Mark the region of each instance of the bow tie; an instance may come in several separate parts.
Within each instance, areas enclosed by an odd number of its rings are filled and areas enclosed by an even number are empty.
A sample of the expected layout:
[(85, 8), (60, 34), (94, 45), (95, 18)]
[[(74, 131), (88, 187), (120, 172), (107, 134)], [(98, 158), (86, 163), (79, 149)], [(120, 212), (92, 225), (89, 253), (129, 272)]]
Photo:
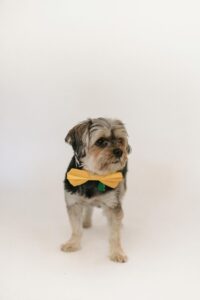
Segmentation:
[(123, 179), (122, 173), (120, 172), (113, 173), (106, 175), (96, 175), (89, 172), (85, 170), (83, 170), (72, 168), (67, 174), (67, 178), (70, 183), (74, 186), (82, 185), (88, 181), (98, 181), (107, 186), (112, 188), (116, 188)]

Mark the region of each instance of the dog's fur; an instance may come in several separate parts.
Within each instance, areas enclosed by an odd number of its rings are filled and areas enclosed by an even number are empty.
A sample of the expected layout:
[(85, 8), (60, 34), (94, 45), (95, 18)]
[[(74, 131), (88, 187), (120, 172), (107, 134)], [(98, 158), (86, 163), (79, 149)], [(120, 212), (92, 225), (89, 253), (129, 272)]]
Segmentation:
[[(110, 230), (110, 259), (117, 262), (124, 262), (128, 259), (122, 248), (120, 238), (120, 229), (123, 216), (122, 203), (121, 201), (126, 189), (127, 157), (130, 151), (130, 147), (128, 143), (128, 136), (124, 125), (121, 121), (117, 120), (101, 118), (89, 119), (80, 123), (71, 129), (64, 140), (71, 145), (74, 151), (74, 154), (65, 175), (64, 183), (65, 193), (65, 198), (68, 214), (72, 229), (72, 233), (71, 237), (65, 244), (61, 246), (61, 250), (68, 252), (80, 249), (82, 231), (82, 227), (87, 228), (91, 227), (91, 219), (93, 206), (102, 207), (108, 219)], [(114, 189), (106, 186), (104, 192), (98, 191), (98, 181), (89, 181), (84, 184), (75, 187), (70, 184), (66, 177), (67, 172), (72, 168), (84, 169), (99, 175), (104, 175), (118, 171), (122, 171), (123, 181)]]

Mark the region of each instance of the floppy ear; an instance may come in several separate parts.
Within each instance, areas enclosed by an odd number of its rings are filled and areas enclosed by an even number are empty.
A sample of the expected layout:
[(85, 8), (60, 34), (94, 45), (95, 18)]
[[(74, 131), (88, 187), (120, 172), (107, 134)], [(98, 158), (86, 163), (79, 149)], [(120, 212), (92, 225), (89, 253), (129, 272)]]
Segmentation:
[(87, 144), (89, 136), (88, 137), (89, 131), (89, 127), (91, 123), (91, 120), (87, 120), (87, 121), (82, 122), (73, 127), (68, 133), (65, 139), (65, 142), (69, 143), (72, 147), (75, 153), (76, 152), (78, 155), (79, 156), (83, 156), (85, 151), (84, 150)]

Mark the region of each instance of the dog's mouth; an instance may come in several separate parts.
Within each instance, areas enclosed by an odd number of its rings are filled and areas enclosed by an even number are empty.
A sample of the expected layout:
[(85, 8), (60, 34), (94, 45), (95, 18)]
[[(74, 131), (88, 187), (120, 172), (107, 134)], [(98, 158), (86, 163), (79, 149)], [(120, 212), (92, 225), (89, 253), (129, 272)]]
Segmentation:
[(126, 161), (127, 161), (127, 157), (125, 156), (123, 156), (119, 158), (114, 158), (111, 163), (113, 165), (115, 165), (120, 164), (121, 166), (125, 165)]
[(126, 159), (124, 158), (115, 158), (112, 162), (112, 164), (122, 164), (123, 165), (125, 163)]
[(116, 159), (116, 160), (112, 162), (112, 164), (116, 164), (121, 162), (121, 160), (120, 159)]

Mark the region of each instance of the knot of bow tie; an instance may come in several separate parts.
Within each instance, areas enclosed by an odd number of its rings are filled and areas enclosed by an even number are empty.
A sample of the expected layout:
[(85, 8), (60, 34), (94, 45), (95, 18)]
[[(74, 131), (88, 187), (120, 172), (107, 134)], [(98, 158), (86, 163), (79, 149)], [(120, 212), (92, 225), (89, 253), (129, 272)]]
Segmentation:
[(114, 188), (116, 188), (123, 179), (122, 173), (121, 172), (117, 172), (106, 175), (99, 175), (93, 174), (85, 170), (83, 170), (72, 168), (67, 174), (67, 178), (70, 183), (74, 186), (78, 186), (83, 184), (87, 182), (88, 181), (98, 181), (109, 187)]

